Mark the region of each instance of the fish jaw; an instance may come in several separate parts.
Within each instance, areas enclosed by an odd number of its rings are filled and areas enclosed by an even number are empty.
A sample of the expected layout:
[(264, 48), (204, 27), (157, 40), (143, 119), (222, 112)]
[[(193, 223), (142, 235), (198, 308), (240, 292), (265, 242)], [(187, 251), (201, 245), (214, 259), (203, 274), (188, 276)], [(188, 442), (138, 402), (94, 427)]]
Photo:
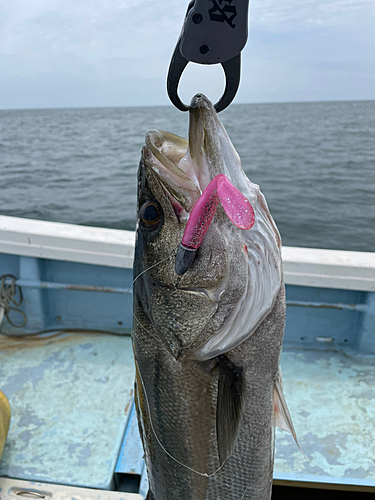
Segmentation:
[(244, 175), (242, 171), (240, 158), (232, 144), (216, 112), (214, 107), (207, 97), (202, 94), (197, 94), (192, 99), (189, 110), (189, 149), (184, 161), (192, 164), (202, 192), (214, 177), (220, 174), (226, 175), (237, 188), (241, 190), (234, 181), (236, 177), (235, 173)]
[(196, 178), (187, 165), (186, 172), (180, 168), (179, 164), (186, 153), (188, 145), (186, 140), (173, 134), (159, 130), (149, 130), (146, 134), (145, 144), (142, 154), (147, 166), (152, 170), (170, 197), (170, 201), (174, 209), (177, 216), (187, 218), (187, 215), (192, 209), (201, 194), (199, 187), (196, 183)]

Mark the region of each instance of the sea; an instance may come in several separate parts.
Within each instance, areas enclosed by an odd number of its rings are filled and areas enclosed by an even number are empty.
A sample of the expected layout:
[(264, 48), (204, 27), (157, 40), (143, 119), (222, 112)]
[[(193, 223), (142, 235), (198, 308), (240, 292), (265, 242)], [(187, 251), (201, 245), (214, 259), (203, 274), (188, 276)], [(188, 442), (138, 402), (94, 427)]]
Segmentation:
[[(281, 233), (284, 245), (371, 252), (375, 250), (375, 101), (265, 104), (233, 104), (219, 115), (242, 161), (243, 168), (250, 179), (259, 184)], [(162, 107), (132, 107), (65, 109), (0, 110), (0, 215), (119, 229), (134, 230), (136, 219), (136, 180), (138, 164), (147, 129), (157, 128), (187, 137), (188, 114), (180, 112), (171, 105)]]

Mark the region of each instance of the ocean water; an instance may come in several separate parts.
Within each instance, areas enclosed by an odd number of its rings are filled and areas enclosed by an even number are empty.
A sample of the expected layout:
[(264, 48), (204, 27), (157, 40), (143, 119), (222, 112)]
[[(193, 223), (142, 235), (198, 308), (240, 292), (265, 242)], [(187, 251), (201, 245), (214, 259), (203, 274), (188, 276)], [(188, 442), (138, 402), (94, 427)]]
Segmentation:
[[(375, 251), (375, 101), (234, 105), (219, 114), (242, 160), (243, 168), (251, 180), (260, 185), (281, 233), (284, 245), (348, 250)], [(85, 225), (133, 230), (135, 226), (136, 174), (145, 131), (151, 128), (160, 128), (187, 137), (188, 115), (168, 106), (161, 107), (25, 110), (0, 111), (0, 151), (1, 197), (0, 214), (12, 216)]]

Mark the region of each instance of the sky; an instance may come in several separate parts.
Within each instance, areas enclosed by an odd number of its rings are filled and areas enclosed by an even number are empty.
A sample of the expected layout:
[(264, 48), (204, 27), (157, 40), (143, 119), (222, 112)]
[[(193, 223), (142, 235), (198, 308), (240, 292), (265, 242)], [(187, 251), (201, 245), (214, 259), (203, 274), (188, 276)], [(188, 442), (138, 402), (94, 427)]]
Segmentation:
[[(0, 0), (0, 109), (115, 106), (164, 105), (169, 103), (166, 91), (166, 77), (170, 59), (182, 26), (188, 0)], [(375, 100), (375, 0), (252, 0), (250, 5), (249, 40), (243, 52), (241, 83), (235, 102), (242, 103), (346, 100)], [(224, 87), (224, 79), (220, 65), (206, 66), (189, 64), (181, 80), (179, 91), (182, 98), (187, 103), (196, 92), (204, 92), (213, 102), (219, 98)]]

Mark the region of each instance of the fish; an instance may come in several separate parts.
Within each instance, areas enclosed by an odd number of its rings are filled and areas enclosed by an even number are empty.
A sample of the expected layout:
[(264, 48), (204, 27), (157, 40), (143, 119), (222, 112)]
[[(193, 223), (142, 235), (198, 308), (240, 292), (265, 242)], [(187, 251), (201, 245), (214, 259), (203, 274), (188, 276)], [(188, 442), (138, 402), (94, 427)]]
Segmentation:
[[(288, 431), (296, 438), (292, 421), (283, 394), (281, 372), (279, 367), (285, 324), (285, 292), (281, 254), (281, 237), (260, 188), (248, 179), (241, 166), (241, 161), (211, 102), (202, 94), (196, 94), (190, 103), (188, 140), (165, 131), (151, 130), (147, 131), (138, 171), (137, 222), (134, 262), (132, 339), (135, 363), (135, 402), (149, 483), (148, 500), (269, 500), (271, 496), (274, 458), (275, 425)], [(247, 229), (241, 229), (229, 207), (233, 200), (218, 194), (214, 213), (208, 221), (193, 258), (179, 271), (178, 253), (194, 210), (207, 191), (220, 193), (212, 184), (225, 177), (230, 192), (238, 190), (251, 207), (253, 219)]]

